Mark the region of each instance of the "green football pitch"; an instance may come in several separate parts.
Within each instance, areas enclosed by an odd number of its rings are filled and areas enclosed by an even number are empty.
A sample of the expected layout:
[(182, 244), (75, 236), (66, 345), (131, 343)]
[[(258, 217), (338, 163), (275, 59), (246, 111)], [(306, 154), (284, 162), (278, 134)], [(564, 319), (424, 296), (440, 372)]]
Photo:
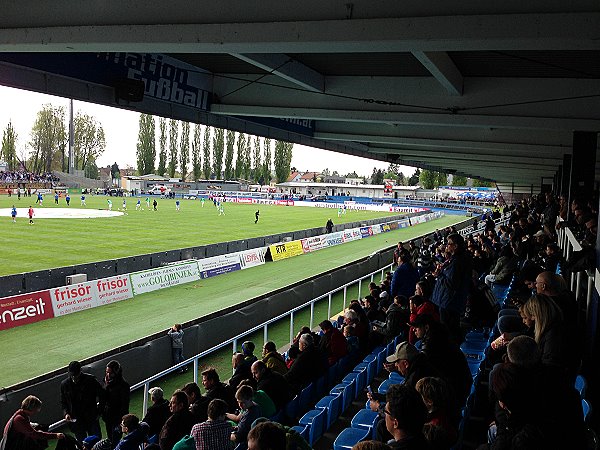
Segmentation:
[[(325, 226), (327, 219), (331, 217), (334, 223), (350, 222), (392, 215), (390, 213), (366, 211), (349, 211), (337, 219), (337, 210), (305, 207), (291, 207), (226, 203), (224, 207), (225, 216), (219, 216), (215, 207), (207, 200), (202, 208), (199, 200), (181, 200), (181, 211), (175, 211), (175, 200), (158, 199), (158, 211), (149, 210), (142, 197), (142, 206), (145, 210), (135, 211), (136, 198), (127, 198), (127, 214), (115, 217), (86, 219), (64, 218), (51, 219), (34, 217), (34, 225), (29, 225), (25, 212), (19, 213), (16, 223), (12, 223), (9, 209), (15, 204), (19, 209), (33, 206), (37, 217), (48, 210), (67, 207), (64, 198), (55, 206), (53, 196), (46, 195), (42, 209), (35, 204), (35, 197), (21, 198), (2, 196), (0, 200), (0, 234), (2, 241), (3, 262), (0, 266), (0, 275), (20, 273), (189, 247)], [(87, 210), (107, 209), (107, 196), (86, 196)], [(73, 194), (70, 209), (80, 209), (79, 195)], [(121, 206), (122, 198), (111, 197), (114, 212)], [(256, 225), (254, 213), (260, 208), (260, 220)]]

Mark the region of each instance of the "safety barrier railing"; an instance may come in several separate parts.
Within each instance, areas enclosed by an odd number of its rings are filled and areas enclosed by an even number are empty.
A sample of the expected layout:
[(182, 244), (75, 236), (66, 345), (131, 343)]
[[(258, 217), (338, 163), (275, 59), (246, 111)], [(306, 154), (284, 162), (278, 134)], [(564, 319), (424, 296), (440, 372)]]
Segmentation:
[[(578, 306), (580, 310), (585, 310), (586, 324), (590, 319), (591, 308), (593, 293), (593, 289), (598, 290), (595, 282), (597, 276), (600, 276), (597, 269), (590, 269), (570, 273), (570, 290), (575, 293)], [(560, 227), (558, 230), (558, 244), (562, 252), (562, 256), (567, 262), (574, 252), (581, 251), (582, 247), (571, 230), (567, 227)]]

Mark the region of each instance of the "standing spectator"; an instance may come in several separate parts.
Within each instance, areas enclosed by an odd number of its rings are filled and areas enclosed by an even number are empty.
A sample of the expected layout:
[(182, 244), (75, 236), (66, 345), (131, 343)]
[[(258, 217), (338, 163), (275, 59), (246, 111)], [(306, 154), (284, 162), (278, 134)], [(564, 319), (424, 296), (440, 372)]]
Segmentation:
[(464, 239), (458, 234), (453, 233), (448, 236), (446, 250), (451, 256), (446, 262), (438, 267), (434, 273), (436, 280), (431, 300), (439, 309), (440, 319), (448, 328), (456, 342), (462, 342), (462, 333), (460, 327), (460, 316), (464, 312), (471, 285), (471, 260), (464, 250)]
[(196, 450), (230, 450), (230, 436), (233, 431), (231, 424), (226, 419), (226, 414), (229, 406), (223, 400), (215, 399), (208, 404), (208, 419), (204, 422), (195, 424), (191, 431), (191, 435), (194, 439), (196, 446)]
[(151, 398), (152, 404), (148, 409), (143, 421), (149, 425), (149, 430), (148, 435), (153, 436), (158, 434), (171, 413), (169, 409), (169, 402), (164, 397), (163, 390), (159, 387), (154, 387), (148, 390)]
[[(183, 338), (184, 332), (182, 328), (182, 325), (177, 323), (172, 326), (167, 333), (171, 340), (172, 361), (174, 366), (178, 364), (184, 360), (183, 355)], [(180, 374), (187, 370), (184, 368), (180, 368)]]
[(120, 424), (122, 417), (129, 413), (129, 408), (130, 385), (124, 379), (122, 373), (122, 369), (118, 361), (112, 360), (106, 366), (104, 382), (104, 398), (101, 404), (102, 417), (105, 423), (107, 435), (112, 442), (117, 442), (120, 435)]
[(23, 400), (21, 404), (21, 408), (15, 412), (4, 428), (3, 435), (5, 439), (3, 448), (7, 450), (18, 449), (42, 449), (47, 447), (47, 440), (56, 439), (65, 439), (64, 433), (50, 433), (37, 430), (31, 423), (31, 417), (36, 414), (41, 410), (42, 402), (36, 397), (30, 395)]
[(160, 450), (172, 450), (173, 446), (183, 437), (189, 434), (195, 422), (194, 418), (188, 407), (188, 398), (185, 392), (178, 390), (173, 393), (169, 403), (170, 409), (172, 414), (161, 429), (159, 440)]
[(333, 225), (333, 223), (331, 218), (329, 218), (326, 224), (326, 231), (328, 234), (332, 233), (334, 223)]
[(99, 423), (97, 403), (102, 399), (104, 393), (100, 384), (93, 375), (81, 372), (81, 363), (77, 361), (72, 361), (68, 367), (68, 377), (61, 382), (61, 405), (65, 419), (69, 424), (69, 428), (75, 435), (78, 440), (82, 441), (87, 436), (95, 435), (101, 437), (102, 435)]
[(408, 298), (414, 293), (415, 285), (419, 280), (419, 275), (417, 270), (413, 265), (410, 258), (410, 254), (407, 252), (401, 252), (398, 261), (398, 266), (394, 272), (391, 285), (391, 295), (393, 299), (396, 296), (404, 296)]

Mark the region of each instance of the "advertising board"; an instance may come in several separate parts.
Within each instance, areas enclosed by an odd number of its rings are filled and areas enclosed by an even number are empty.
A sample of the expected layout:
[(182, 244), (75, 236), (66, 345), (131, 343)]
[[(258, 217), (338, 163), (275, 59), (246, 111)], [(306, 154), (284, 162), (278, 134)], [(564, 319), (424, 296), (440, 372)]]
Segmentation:
[(3, 330), (35, 322), (55, 317), (54, 316), (49, 293), (46, 289), (45, 291), (41, 291), (13, 296), (0, 299), (0, 330)]
[(138, 295), (143, 293), (196, 281), (200, 279), (199, 264), (195, 261), (182, 264), (174, 264), (166, 266), (160, 268), (131, 273), (131, 283), (134, 295)]
[(288, 258), (304, 254), (302, 243), (300, 240), (293, 241), (284, 243), (276, 244), (269, 246), (269, 247), (273, 261), (277, 261)]

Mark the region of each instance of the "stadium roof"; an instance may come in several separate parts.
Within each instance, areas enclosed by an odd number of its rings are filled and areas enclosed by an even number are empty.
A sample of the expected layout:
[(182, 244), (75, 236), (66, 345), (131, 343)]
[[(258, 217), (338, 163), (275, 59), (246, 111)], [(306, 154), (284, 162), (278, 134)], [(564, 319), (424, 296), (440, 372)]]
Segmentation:
[[(4, 5), (0, 23), (0, 52), (46, 52), (46, 57), (27, 62), (20, 56), (0, 55), (0, 83), (224, 127), (379, 160), (527, 186), (537, 186), (553, 177), (565, 154), (570, 154), (574, 130), (600, 131), (600, 3), (590, 0), (571, 1), (545, 0), (490, 2), (467, 0), (461, 2), (380, 0), (283, 2), (275, 0), (216, 2), (181, 0), (162, 2), (144, 0), (91, 2), (22, 0)], [(202, 79), (208, 95), (192, 107), (159, 98), (157, 85), (146, 84), (146, 94), (142, 102), (115, 101), (114, 92), (123, 90), (114, 72), (98, 70), (90, 76), (89, 52), (125, 52), (154, 53), (148, 67), (157, 68), (160, 61), (185, 71), (185, 77)]]

